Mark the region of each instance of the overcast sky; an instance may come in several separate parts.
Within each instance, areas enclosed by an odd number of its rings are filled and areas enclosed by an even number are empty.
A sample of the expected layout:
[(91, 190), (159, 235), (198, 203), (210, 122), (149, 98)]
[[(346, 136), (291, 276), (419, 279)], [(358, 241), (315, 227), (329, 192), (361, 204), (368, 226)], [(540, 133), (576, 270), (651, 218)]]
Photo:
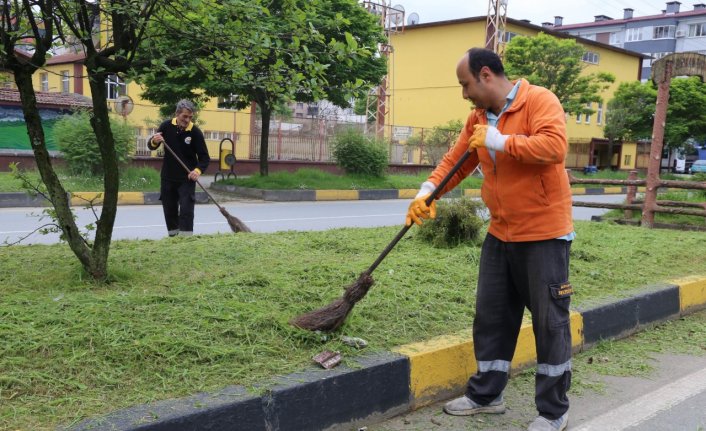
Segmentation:
[[(594, 15), (606, 15), (616, 19), (622, 19), (624, 8), (633, 8), (635, 17), (647, 15), (659, 14), (666, 6), (667, 1), (655, 0), (508, 0), (507, 9), (507, 17), (519, 20), (528, 18), (532, 24), (539, 25), (543, 22), (554, 22), (554, 16), (563, 16), (563, 24), (571, 24), (594, 21)], [(488, 0), (392, 0), (391, 6), (402, 5), (405, 10), (405, 20), (413, 11), (419, 15), (421, 23), (480, 16), (485, 16), (488, 11)], [(680, 11), (693, 10), (693, 4), (706, 2), (705, 0), (681, 0)]]

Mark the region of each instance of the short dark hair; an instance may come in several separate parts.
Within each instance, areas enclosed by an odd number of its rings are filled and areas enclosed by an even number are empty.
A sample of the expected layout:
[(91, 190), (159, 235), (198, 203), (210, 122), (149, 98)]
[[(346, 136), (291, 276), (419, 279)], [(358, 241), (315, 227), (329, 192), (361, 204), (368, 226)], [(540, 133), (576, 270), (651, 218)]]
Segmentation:
[(471, 73), (475, 78), (479, 78), (480, 70), (484, 67), (488, 67), (495, 75), (504, 76), (504, 67), (500, 58), (494, 51), (482, 48), (472, 48), (467, 51), (468, 55), (469, 68)]

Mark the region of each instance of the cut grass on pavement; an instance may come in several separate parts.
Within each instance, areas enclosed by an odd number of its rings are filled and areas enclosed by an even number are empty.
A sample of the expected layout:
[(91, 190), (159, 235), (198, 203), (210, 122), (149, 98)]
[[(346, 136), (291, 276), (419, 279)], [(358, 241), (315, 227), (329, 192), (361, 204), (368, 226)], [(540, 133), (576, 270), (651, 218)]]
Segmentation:
[[(310, 367), (312, 356), (324, 350), (340, 350), (346, 360), (359, 355), (470, 328), (472, 323), (479, 254), (478, 247), (463, 246), (453, 249), (434, 249), (415, 238), (415, 228), (403, 239), (374, 273), (376, 284), (352, 312), (342, 329), (331, 335), (295, 329), (287, 323), (290, 318), (322, 306), (341, 296), (344, 289), (371, 263), (398, 231), (398, 227), (267, 234), (200, 236), (149, 241), (114, 241), (110, 256), (111, 283), (97, 286), (86, 279), (76, 259), (65, 245), (0, 247), (0, 389), (0, 429), (43, 431), (134, 405), (242, 384), (258, 392), (273, 378)], [(633, 295), (646, 285), (688, 275), (703, 274), (706, 263), (706, 233), (644, 229), (579, 221), (572, 250), (571, 281), (575, 288), (573, 306)], [(371, 345), (359, 352), (340, 343), (340, 335), (362, 337)]]

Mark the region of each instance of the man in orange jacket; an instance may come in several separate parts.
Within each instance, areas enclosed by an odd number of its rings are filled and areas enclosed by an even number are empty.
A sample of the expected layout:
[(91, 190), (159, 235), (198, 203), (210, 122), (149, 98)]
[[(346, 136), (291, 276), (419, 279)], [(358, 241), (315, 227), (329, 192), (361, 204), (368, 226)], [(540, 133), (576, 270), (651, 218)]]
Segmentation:
[(492, 51), (473, 47), (460, 59), (456, 70), (463, 96), (475, 104), (457, 141), (422, 186), (409, 208), (406, 223), (421, 224), (423, 219), (436, 217), (435, 202), (427, 206), (425, 200), (465, 152), (472, 151), (468, 160), (441, 191), (440, 196), (452, 189), (480, 164), (484, 177), (481, 194), (491, 216), (487, 235), (482, 246), (473, 329), (474, 349), (479, 371), (469, 379), (465, 395), (447, 403), (443, 410), (450, 415), (467, 415), (504, 412), (503, 391), (508, 381), (510, 368), (525, 307), (531, 311), (537, 351), (536, 404), (539, 415), (529, 426), (530, 431), (563, 430), (567, 427), (569, 403), (567, 396), (571, 378), (571, 336), (569, 322), (569, 306), (572, 289), (568, 279), (569, 251), (574, 235), (571, 193), (564, 162), (568, 147), (565, 126), (565, 114), (557, 97), (548, 90), (521, 79), (513, 82), (507, 79), (500, 58)]

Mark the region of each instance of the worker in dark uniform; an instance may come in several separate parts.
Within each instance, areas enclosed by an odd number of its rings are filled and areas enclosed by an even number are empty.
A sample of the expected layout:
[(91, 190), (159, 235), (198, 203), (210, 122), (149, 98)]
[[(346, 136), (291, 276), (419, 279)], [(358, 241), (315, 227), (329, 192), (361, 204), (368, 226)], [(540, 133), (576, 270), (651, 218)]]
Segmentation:
[(187, 236), (193, 234), (193, 227), (195, 200), (195, 189), (196, 181), (206, 170), (210, 162), (210, 158), (203, 134), (192, 122), (195, 111), (193, 103), (187, 100), (180, 100), (176, 106), (175, 117), (162, 123), (155, 134), (148, 141), (148, 146), (151, 150), (155, 150), (163, 143), (169, 147), (188, 168), (188, 172), (170, 152), (165, 149), (161, 175), (160, 199), (162, 204), (169, 237), (178, 235)]

